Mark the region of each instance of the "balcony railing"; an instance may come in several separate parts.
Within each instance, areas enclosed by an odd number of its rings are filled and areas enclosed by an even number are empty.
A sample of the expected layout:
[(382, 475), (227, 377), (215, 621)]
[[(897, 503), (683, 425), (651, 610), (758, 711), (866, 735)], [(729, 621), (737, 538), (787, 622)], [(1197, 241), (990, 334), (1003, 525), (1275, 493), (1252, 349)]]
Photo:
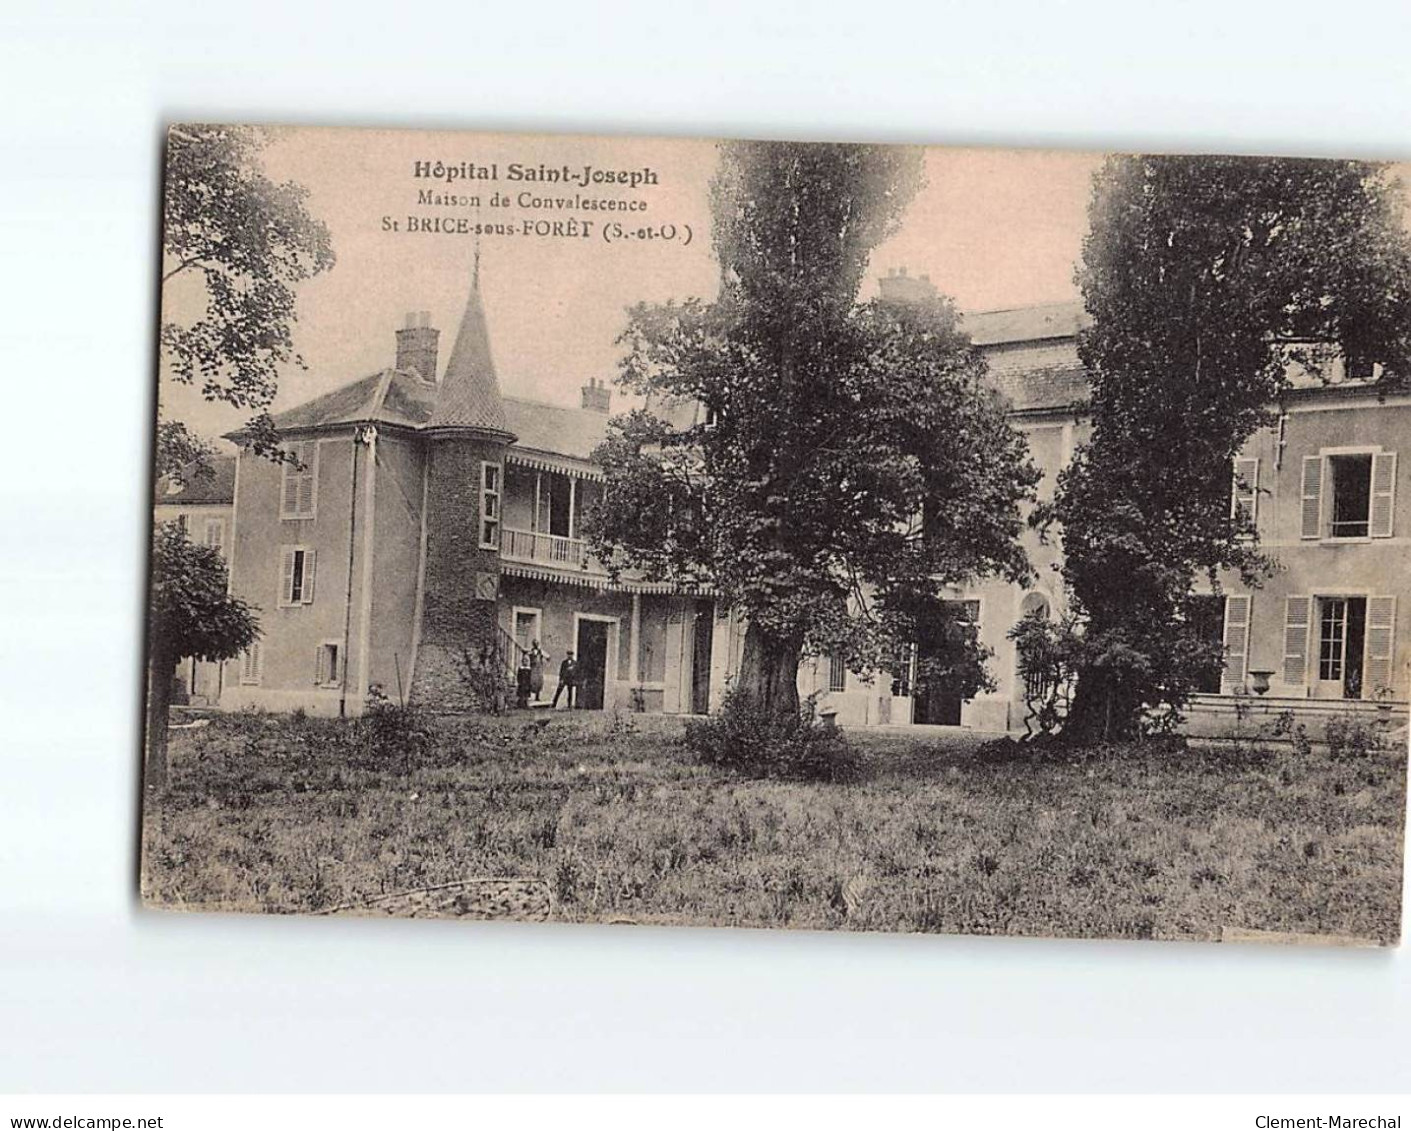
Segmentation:
[(545, 533), (504, 528), (501, 549), (503, 557), (510, 560), (541, 563), (565, 568), (602, 570), (600, 566), (588, 553), (583, 540)]

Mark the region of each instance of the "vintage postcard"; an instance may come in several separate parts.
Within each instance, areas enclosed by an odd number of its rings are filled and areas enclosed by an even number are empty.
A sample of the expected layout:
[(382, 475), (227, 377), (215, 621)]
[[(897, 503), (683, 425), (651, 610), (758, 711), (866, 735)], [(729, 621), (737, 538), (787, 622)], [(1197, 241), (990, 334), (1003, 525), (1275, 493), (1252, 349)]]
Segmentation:
[(1411, 249), (1402, 165), (1380, 162), (179, 124), (166, 142), (141, 888), (147, 906), (170, 909), (1390, 946), (1400, 940), (1411, 642)]

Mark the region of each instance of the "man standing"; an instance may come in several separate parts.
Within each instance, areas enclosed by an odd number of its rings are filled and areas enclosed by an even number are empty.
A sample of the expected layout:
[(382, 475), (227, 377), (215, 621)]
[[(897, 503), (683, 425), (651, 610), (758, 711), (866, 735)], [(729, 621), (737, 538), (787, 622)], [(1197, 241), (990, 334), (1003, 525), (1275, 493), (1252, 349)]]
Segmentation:
[(568, 652), (561, 664), (559, 671), (559, 679), (552, 705), (552, 709), (556, 709), (561, 694), (567, 690), (567, 705), (570, 710), (576, 706), (576, 691), (578, 679), (578, 669), (573, 652)]

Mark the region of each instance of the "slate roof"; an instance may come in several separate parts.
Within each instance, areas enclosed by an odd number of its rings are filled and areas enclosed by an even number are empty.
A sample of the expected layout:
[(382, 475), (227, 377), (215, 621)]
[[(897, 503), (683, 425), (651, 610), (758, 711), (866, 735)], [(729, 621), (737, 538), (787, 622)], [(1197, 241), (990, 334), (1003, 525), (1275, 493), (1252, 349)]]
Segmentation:
[(1080, 366), (1055, 366), (1030, 369), (991, 369), (988, 376), (990, 384), (998, 390), (1014, 411), (1034, 411), (1046, 409), (1067, 409), (1087, 398), (1089, 391), (1087, 372)]
[[(308, 430), (367, 421), (397, 424), (419, 430), (433, 425), (437, 389), (425, 384), (415, 372), (392, 371), (379, 404), (373, 403), (386, 371), (353, 382), (307, 403), (275, 415), (274, 423), (281, 431)], [(608, 414), (589, 409), (577, 408), (516, 397), (502, 397), (502, 429), (518, 437), (514, 446), (586, 460), (606, 436)]]
[(606, 437), (609, 415), (595, 410), (562, 406), (513, 397), (504, 397), (503, 402), (508, 429), (518, 437), (512, 448), (533, 450), (587, 460)]
[(470, 289), (465, 311), (440, 386), (440, 393), (429, 423), (432, 428), (458, 428), (510, 432), (500, 394), (483, 306), (477, 284)]
[(1026, 412), (1067, 409), (1088, 397), (1088, 377), (1077, 356), (1076, 345), (1070, 342), (1091, 320), (1080, 301), (1073, 301), (1007, 309), (963, 313), (960, 327), (970, 334), (972, 342), (984, 350), (989, 360), (988, 382), (1004, 396), (1013, 411)]
[(1016, 308), (962, 313), (961, 328), (970, 335), (972, 342), (978, 346), (988, 346), (1007, 343), (1037, 341), (1071, 336), (1091, 322), (1080, 301), (1069, 301)]
[(436, 398), (436, 387), (426, 384), (417, 372), (384, 370), (353, 382), (303, 404), (274, 415), (274, 426), (282, 432), (314, 429), (370, 421), (416, 428), (426, 424), (431, 416)]
[(234, 500), (235, 456), (215, 455), (208, 461), (212, 471), (210, 476), (196, 475), (194, 465), (189, 465), (175, 476), (161, 477), (156, 481), (154, 502), (158, 505), (187, 506), (200, 505), (232, 505)]
[[(466, 428), (490, 430), (516, 436), (513, 448), (587, 462), (606, 436), (608, 415), (597, 411), (500, 395), (485, 315), (478, 290), (474, 286), (441, 384), (428, 385), (416, 372), (383, 370), (274, 416), (274, 424), (282, 431), (310, 430), (371, 420), (411, 428)], [(1060, 344), (1089, 322), (1080, 302), (1065, 302), (1013, 309), (964, 313), (961, 325), (991, 356), (990, 379), (1017, 412), (1066, 408), (1087, 397), (1087, 378), (1074, 353)], [(656, 406), (680, 425), (689, 425), (698, 406), (693, 402)], [(1026, 357), (1026, 343), (1038, 351), (1032, 360)], [(1058, 347), (1060, 361), (1053, 363), (1053, 347)]]
[(382, 373), (375, 373), (319, 397), (273, 416), (274, 425), (281, 431), (321, 427), (370, 419), (371, 401), (380, 384)]

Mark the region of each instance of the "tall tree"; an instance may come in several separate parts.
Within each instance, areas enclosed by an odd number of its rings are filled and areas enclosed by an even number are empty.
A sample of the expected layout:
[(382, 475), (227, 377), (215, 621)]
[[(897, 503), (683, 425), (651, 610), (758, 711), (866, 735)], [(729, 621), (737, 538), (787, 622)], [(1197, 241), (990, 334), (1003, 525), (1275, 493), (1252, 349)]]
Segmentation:
[(598, 552), (650, 576), (713, 586), (724, 606), (743, 612), (747, 626), (738, 690), (780, 714), (798, 710), (797, 672), (802, 653), (840, 652), (857, 672), (886, 668), (937, 604), (944, 585), (991, 571), (1018, 578), (1028, 568), (1018, 545), (1020, 500), (1036, 481), (1021, 439), (1008, 428), (997, 400), (982, 386), (983, 363), (960, 332), (948, 303), (911, 308), (856, 301), (871, 250), (894, 230), (920, 182), (920, 154), (890, 146), (736, 143), (724, 145), (712, 192), (715, 249), (723, 271), (719, 299), (637, 307), (630, 312), (621, 382), (648, 399), (648, 407), (615, 420), (600, 454), (607, 481), (589, 530)]
[[(281, 366), (303, 362), (293, 350), (290, 325), (295, 321), (294, 285), (334, 265), (328, 229), (306, 211), (307, 190), (292, 182), (276, 183), (265, 174), (260, 157), (268, 138), (249, 126), (177, 125), (169, 129), (165, 168), (162, 283), (164, 315), (174, 304), (173, 288), (198, 286), (202, 313), (190, 321), (168, 320), (161, 324), (160, 339), (167, 376), (180, 383), (199, 386), (203, 397), (252, 413), (247, 429), (257, 452), (276, 454), (277, 440), (268, 412)], [(157, 475), (172, 474), (206, 453), (205, 443), (178, 420), (160, 420), (156, 450)]]
[(185, 656), (214, 662), (232, 659), (253, 644), (260, 633), (253, 609), (242, 600), (228, 594), (226, 564), (217, 548), (192, 543), (176, 523), (158, 524), (153, 537), (148, 628), (147, 750), (145, 783), (151, 787), (166, 784), (168, 721), (176, 663)]
[[(168, 131), (164, 191), (161, 346), (165, 374), (177, 382), (199, 386), (203, 398), (252, 412), (247, 429), (253, 450), (279, 458), (278, 438), (267, 410), (275, 395), (280, 366), (303, 363), (292, 348), (295, 285), (334, 264), (327, 228), (306, 211), (306, 189), (292, 182), (276, 183), (265, 174), (259, 155), (269, 139), (248, 126), (176, 125)], [(175, 527), (159, 527), (154, 533), (148, 632), (147, 782), (165, 782), (168, 715), (175, 664), (185, 656), (217, 661), (233, 657), (254, 640), (257, 630), (252, 609), (226, 594), (226, 568), (217, 551), (191, 544)], [(179, 420), (157, 419), (154, 467), (158, 476), (209, 474), (209, 444)], [(173, 308), (199, 308), (198, 316), (184, 321), (170, 317)]]
[(1411, 373), (1411, 248), (1403, 220), (1400, 187), (1385, 165), (1364, 162), (1224, 157), (1122, 156), (1110, 158), (1096, 175), (1078, 281), (1093, 325), (1080, 335), (1079, 352), (1091, 378), (1092, 435), (1060, 478), (1052, 511), (1062, 527), (1065, 577), (1084, 620), (1081, 670), (1064, 734), (1073, 739), (1133, 737), (1153, 710), (1177, 718), (1202, 672), (1221, 663), (1220, 649), (1201, 640), (1191, 605), (1193, 584), (1203, 576), (1219, 592), (1220, 574), (1232, 570), (1251, 586), (1270, 568), (1253, 531), (1231, 506), (1232, 461), (1255, 430), (1266, 423), (1285, 385), (1291, 355), (1316, 373), (1336, 354), (1384, 364), (1384, 381), (1403, 382)]

